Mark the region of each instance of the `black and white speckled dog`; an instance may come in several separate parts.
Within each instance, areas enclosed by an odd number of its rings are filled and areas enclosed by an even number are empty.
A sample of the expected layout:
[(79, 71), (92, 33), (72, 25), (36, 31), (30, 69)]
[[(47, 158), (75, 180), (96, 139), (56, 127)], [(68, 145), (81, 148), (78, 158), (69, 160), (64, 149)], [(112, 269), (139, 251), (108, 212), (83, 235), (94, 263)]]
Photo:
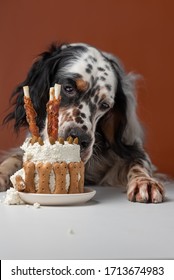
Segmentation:
[[(147, 202), (159, 203), (163, 201), (164, 193), (162, 185), (152, 177), (152, 166), (149, 158), (143, 149), (143, 134), (141, 126), (137, 118), (136, 111), (136, 101), (134, 91), (135, 76), (132, 74), (126, 74), (120, 62), (116, 57), (112, 55), (85, 44), (64, 44), (60, 46), (52, 45), (48, 52), (41, 54), (31, 68), (25, 81), (18, 86), (12, 96), (15, 100), (14, 105), (14, 111), (9, 114), (5, 119), (5, 123), (13, 119), (15, 120), (15, 129), (19, 129), (22, 126), (27, 126), (26, 117), (24, 109), (22, 86), (29, 85), (31, 98), (37, 113), (37, 123), (44, 138), (46, 129), (45, 125), (46, 115), (45, 107), (49, 97), (49, 88), (56, 83), (62, 84), (61, 95), (62, 96), (59, 117), (59, 135), (65, 138), (69, 136), (78, 137), (81, 145), (81, 156), (86, 164), (86, 174), (85, 176), (87, 184), (108, 185), (114, 186), (119, 184), (127, 186), (127, 196), (130, 201)], [(21, 149), (17, 150), (2, 162), (0, 166), (0, 191), (5, 190), (9, 184), (9, 176), (22, 166), (22, 154)]]

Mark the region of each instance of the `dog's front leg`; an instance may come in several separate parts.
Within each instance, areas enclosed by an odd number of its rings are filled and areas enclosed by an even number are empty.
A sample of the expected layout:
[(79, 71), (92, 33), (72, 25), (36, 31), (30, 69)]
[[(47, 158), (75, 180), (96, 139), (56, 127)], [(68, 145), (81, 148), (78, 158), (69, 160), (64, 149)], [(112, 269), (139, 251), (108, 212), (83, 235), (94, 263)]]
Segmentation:
[(148, 170), (140, 165), (136, 164), (136, 165), (132, 166), (129, 171), (128, 173), (127, 196), (130, 201), (143, 202), (148, 203), (146, 202), (158, 203), (162, 202), (164, 199), (164, 189), (161, 183), (160, 184), (157, 180), (150, 176)]
[(8, 154), (5, 159), (1, 162), (0, 167), (0, 191), (6, 191), (10, 186), (11, 185), (10, 180), (10, 176), (12, 175), (18, 170), (22, 167), (22, 158), (23, 152), (19, 149), (15, 150), (17, 151), (13, 151), (13, 152)]

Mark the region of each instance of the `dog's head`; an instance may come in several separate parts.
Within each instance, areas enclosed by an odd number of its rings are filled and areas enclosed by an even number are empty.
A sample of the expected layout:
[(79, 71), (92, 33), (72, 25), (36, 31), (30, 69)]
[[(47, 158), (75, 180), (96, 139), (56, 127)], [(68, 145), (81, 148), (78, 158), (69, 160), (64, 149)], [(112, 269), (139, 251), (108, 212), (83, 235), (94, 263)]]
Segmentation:
[[(92, 153), (93, 146), (95, 139), (96, 126), (99, 120), (105, 114), (114, 106), (115, 93), (117, 84), (117, 81), (112, 66), (106, 57), (105, 57), (97, 50), (91, 46), (77, 45), (64, 46), (62, 53), (62, 66), (58, 68), (56, 82), (62, 84), (61, 97), (61, 107), (59, 113), (59, 135), (66, 138), (67, 136), (78, 137), (81, 148), (81, 155), (84, 161), (88, 160)], [(66, 60), (68, 56), (70, 60)]]
[[(31, 68), (25, 81), (19, 85), (13, 94), (15, 98), (15, 110), (6, 117), (5, 122), (15, 118), (15, 128), (17, 129), (21, 126), (27, 125), (24, 108), (22, 87), (27, 84), (30, 88), (30, 95), (36, 111), (37, 111), (37, 123), (43, 135), (46, 135), (46, 104), (49, 98), (49, 88), (58, 83), (62, 85), (61, 90), (61, 101), (59, 113), (59, 136), (66, 138), (70, 135), (73, 137), (78, 137), (81, 148), (81, 157), (86, 163), (91, 156), (96, 138), (96, 132), (98, 131), (109, 145), (113, 145), (117, 152), (118, 147), (122, 141), (123, 134), (129, 133), (127, 124), (132, 121), (127, 119), (128, 103), (134, 105), (134, 98), (130, 92), (130, 77), (126, 76), (118, 60), (110, 54), (99, 51), (95, 48), (85, 44), (65, 44), (60, 46), (52, 45), (49, 51), (40, 55)], [(129, 119), (134, 118), (130, 112)], [(117, 133), (117, 142), (115, 140)], [(127, 133), (125, 130), (127, 125)], [(129, 136), (130, 141), (132, 136)]]

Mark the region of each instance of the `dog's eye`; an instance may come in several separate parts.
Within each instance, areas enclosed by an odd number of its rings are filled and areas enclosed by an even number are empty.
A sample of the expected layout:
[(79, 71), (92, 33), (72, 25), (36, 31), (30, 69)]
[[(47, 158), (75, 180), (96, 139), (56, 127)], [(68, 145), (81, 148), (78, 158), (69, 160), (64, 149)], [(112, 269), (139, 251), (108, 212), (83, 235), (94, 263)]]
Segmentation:
[(69, 95), (74, 95), (75, 93), (75, 91), (73, 87), (69, 85), (65, 85), (64, 88), (65, 93)]
[(103, 101), (100, 105), (100, 109), (104, 111), (105, 110), (106, 110), (110, 108), (110, 105), (108, 103), (104, 102)]

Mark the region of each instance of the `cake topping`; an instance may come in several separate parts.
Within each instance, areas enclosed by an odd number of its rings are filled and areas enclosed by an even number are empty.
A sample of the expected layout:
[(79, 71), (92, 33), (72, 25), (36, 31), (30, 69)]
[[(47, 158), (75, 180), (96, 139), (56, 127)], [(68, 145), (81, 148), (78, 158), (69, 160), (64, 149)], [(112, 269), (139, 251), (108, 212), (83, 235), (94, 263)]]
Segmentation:
[(64, 144), (64, 138), (60, 137), (59, 136), (58, 140), (60, 144)]
[(27, 121), (29, 125), (29, 129), (31, 133), (32, 137), (32, 143), (38, 142), (37, 141), (40, 136), (39, 133), (39, 129), (36, 124), (36, 118), (37, 114), (33, 106), (29, 93), (29, 88), (28, 86), (24, 86), (23, 88), (24, 94), (24, 106), (26, 111), (26, 115)]
[(60, 92), (61, 87), (59, 84), (55, 84), (55, 87), (50, 88), (50, 93), (49, 91), (50, 97), (50, 98), (46, 106), (47, 108), (47, 116), (48, 120), (47, 127), (48, 136), (51, 144), (54, 144), (58, 137), (58, 122), (59, 108), (61, 99)]
[(49, 140), (50, 144), (53, 145), (55, 144), (55, 138), (51, 136), (50, 135)]
[(78, 138), (76, 137), (73, 142), (74, 144), (78, 144), (79, 142)]
[(73, 139), (70, 135), (67, 139), (68, 143), (71, 144), (73, 143)]
[(45, 144), (44, 143), (41, 137), (39, 137), (38, 140), (38, 142), (41, 146)]
[[(65, 140), (64, 139), (64, 138), (58, 136), (58, 129), (59, 119), (58, 121), (59, 114), (59, 110), (61, 98), (60, 94), (61, 86), (60, 84), (55, 84), (55, 86), (50, 88), (49, 95), (49, 100), (46, 105), (47, 115), (47, 130), (49, 142), (52, 146), (53, 145), (58, 141), (59, 143), (64, 145)], [(24, 93), (24, 106), (26, 111), (26, 115), (27, 121), (29, 125), (29, 129), (31, 134), (31, 136), (30, 144), (33, 145), (38, 142), (40, 146), (44, 145), (44, 142), (39, 134), (39, 129), (36, 124), (36, 120), (37, 114), (33, 106), (30, 96), (29, 91), (29, 87), (24, 85), (23, 89)], [(78, 144), (79, 142), (77, 136), (74, 140), (73, 137), (69, 136), (66, 141), (70, 144)]]

